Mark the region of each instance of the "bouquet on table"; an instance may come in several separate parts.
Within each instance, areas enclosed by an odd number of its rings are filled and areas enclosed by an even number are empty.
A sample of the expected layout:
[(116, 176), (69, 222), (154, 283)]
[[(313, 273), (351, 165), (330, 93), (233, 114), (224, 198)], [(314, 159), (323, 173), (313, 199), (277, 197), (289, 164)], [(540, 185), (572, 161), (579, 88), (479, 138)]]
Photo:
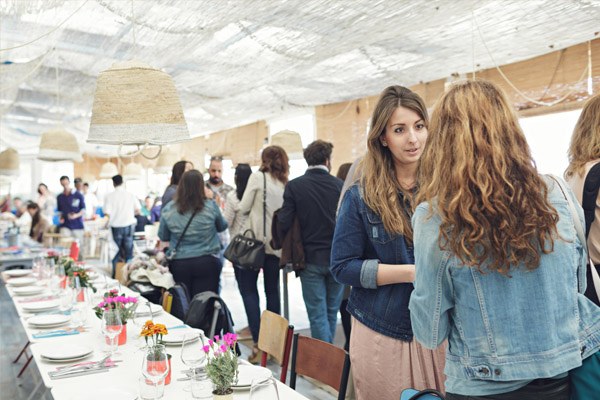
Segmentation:
[(107, 310), (118, 310), (123, 324), (124, 324), (134, 316), (138, 303), (138, 299), (134, 297), (128, 297), (123, 294), (118, 295), (118, 290), (114, 289), (104, 293), (103, 299), (94, 309), (96, 316), (101, 319), (104, 311)]
[(214, 394), (219, 395), (225, 395), (234, 392), (231, 388), (238, 378), (238, 357), (235, 350), (235, 346), (237, 341), (237, 335), (233, 333), (226, 333), (221, 339), (218, 335), (212, 340), (208, 340), (208, 345), (203, 345), (203, 351), (206, 353), (208, 361), (206, 368), (207, 374), (215, 387)]
[(82, 288), (87, 287), (91, 288), (94, 294), (97, 290), (93, 285), (89, 276), (86, 270), (74, 260), (70, 257), (60, 257), (58, 263), (58, 265), (63, 267), (65, 274), (69, 279), (72, 286), (75, 284), (75, 277), (79, 277), (80, 284)]

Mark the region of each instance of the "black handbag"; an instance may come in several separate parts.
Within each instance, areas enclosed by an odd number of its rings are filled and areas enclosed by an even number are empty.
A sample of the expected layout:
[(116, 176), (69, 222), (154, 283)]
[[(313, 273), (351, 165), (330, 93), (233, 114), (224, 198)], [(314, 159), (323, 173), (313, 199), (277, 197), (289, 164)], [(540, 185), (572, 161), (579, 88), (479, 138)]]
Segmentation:
[(263, 191), (263, 226), (264, 240), (257, 240), (254, 233), (251, 229), (247, 229), (243, 234), (238, 234), (232, 239), (224, 253), (224, 257), (231, 262), (236, 267), (247, 270), (258, 271), (264, 266), (265, 256), (266, 230), (266, 177), (263, 171), (263, 178), (264, 182)]

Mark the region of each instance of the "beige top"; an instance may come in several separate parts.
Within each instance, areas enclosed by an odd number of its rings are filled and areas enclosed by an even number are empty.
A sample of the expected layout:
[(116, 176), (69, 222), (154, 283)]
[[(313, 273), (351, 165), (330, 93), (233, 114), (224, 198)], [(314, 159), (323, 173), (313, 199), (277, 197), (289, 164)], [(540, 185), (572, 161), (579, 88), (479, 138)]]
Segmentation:
[[(587, 242), (589, 254), (594, 264), (596, 265), (600, 264), (600, 191), (598, 197), (596, 200), (595, 219), (591, 226)], [(588, 162), (585, 166), (585, 174), (582, 176), (576, 174), (569, 178), (567, 182), (573, 191), (580, 205), (582, 201), (584, 180), (590, 170), (596, 163), (600, 162), (600, 159), (592, 161)]]

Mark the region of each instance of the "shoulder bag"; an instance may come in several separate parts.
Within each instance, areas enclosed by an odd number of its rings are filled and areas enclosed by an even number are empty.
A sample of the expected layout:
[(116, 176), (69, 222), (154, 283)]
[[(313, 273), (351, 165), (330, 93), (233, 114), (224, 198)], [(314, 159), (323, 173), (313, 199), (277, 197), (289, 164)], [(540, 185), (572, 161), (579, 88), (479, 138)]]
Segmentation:
[(266, 176), (263, 171), (263, 240), (257, 240), (253, 231), (249, 228), (241, 234), (236, 235), (231, 241), (224, 253), (224, 257), (228, 260), (232, 262), (235, 267), (247, 270), (257, 271), (264, 266), (265, 256), (266, 230)]

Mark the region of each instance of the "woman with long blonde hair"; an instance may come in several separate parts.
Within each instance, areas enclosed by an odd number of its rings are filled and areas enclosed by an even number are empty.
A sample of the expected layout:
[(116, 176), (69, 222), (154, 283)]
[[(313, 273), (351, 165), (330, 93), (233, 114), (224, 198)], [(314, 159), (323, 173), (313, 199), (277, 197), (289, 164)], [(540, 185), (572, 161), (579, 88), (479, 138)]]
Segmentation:
[[(586, 102), (574, 129), (568, 154), (570, 163), (565, 173), (565, 178), (579, 201), (584, 208), (587, 230), (586, 230), (589, 255), (597, 271), (600, 272), (600, 193), (598, 189), (600, 182), (600, 95), (596, 95)], [(587, 272), (588, 285), (585, 295), (600, 306), (600, 300), (596, 292), (600, 289), (594, 286), (592, 275), (592, 270), (588, 267)], [(584, 186), (589, 198), (584, 205)]]
[(444, 348), (434, 351), (426, 350), (413, 340), (408, 303), (413, 287), (412, 283), (415, 271), (410, 216), (412, 212), (413, 197), (417, 187), (416, 177), (419, 160), (427, 141), (428, 114), (423, 100), (415, 93), (402, 86), (391, 86), (383, 91), (374, 110), (367, 142), (368, 149), (361, 166), (361, 179), (352, 185), (344, 195), (338, 214), (332, 249), (331, 272), (340, 283), (352, 286), (347, 308), (352, 317), (350, 351), (355, 389), (357, 399), (397, 400), (402, 390), (411, 387), (419, 389), (432, 388), (443, 391)]
[(567, 373), (600, 349), (600, 310), (583, 295), (582, 271), (585, 266), (586, 251), (577, 237), (566, 196), (574, 197), (564, 183), (538, 174), (527, 143), (511, 105), (499, 87), (487, 81), (470, 81), (453, 86), (438, 102), (431, 119), (429, 142), (421, 161), (419, 176), (420, 188), (413, 220), (416, 269), (415, 287), (410, 300), (411, 321), (416, 339), (428, 348), (434, 348), (447, 338), (449, 344), (445, 367), (447, 400), (499, 399), (548, 400), (568, 399), (570, 388)]

